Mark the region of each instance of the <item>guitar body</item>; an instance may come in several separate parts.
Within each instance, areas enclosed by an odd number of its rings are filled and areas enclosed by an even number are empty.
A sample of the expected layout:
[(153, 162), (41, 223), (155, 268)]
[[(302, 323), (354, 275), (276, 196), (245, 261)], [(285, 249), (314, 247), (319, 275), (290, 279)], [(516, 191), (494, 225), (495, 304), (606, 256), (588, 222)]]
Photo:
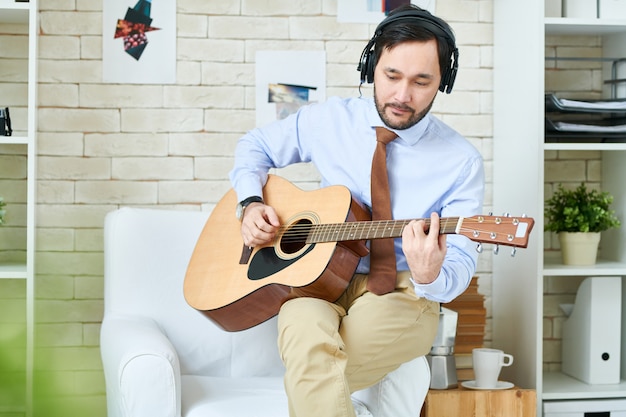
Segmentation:
[(270, 175), (264, 190), (264, 201), (277, 211), (281, 224), (285, 226), (273, 242), (267, 246), (248, 248), (244, 247), (240, 232), (240, 223), (235, 216), (235, 208), (238, 203), (236, 193), (231, 189), (218, 203), (204, 226), (190, 260), (184, 282), (184, 296), (189, 305), (198, 310), (226, 331), (237, 331), (247, 329), (263, 322), (276, 315), (284, 302), (292, 297), (308, 296), (334, 301), (343, 293), (351, 280), (360, 258), (368, 253), (364, 240), (336, 242), (306, 243), (304, 238), (295, 240), (284, 238), (283, 232), (297, 230), (301, 225), (351, 222), (369, 220), (369, 213), (353, 200), (348, 189), (342, 186), (334, 186), (312, 191), (303, 191), (281, 177)]

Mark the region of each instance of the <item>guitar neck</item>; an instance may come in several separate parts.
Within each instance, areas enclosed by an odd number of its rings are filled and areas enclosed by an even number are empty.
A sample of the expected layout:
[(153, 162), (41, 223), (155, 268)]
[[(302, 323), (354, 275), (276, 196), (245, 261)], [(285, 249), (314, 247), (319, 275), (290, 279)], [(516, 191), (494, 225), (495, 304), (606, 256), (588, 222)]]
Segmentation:
[[(364, 221), (329, 224), (325, 224), (311, 225), (307, 227), (307, 234), (306, 243), (317, 243), (376, 239), (401, 237), (403, 229), (411, 220), (380, 220), (378, 221)], [(440, 218), (440, 234), (453, 234), (457, 233), (461, 218), (458, 217)], [(423, 219), (428, 227), (430, 226), (430, 219)]]
[[(528, 244), (528, 238), (534, 224), (534, 219), (525, 217), (493, 216), (476, 215), (471, 217), (445, 217), (440, 219), (440, 234), (456, 234), (464, 236), (475, 242), (497, 244), (508, 246), (526, 248)], [(412, 220), (380, 220), (376, 221), (360, 221), (330, 224), (297, 223), (285, 231), (284, 237), (290, 241), (304, 242), (308, 244), (328, 242), (353, 241), (401, 237), (403, 229)], [(430, 218), (420, 220), (424, 220), (428, 229), (430, 226)]]

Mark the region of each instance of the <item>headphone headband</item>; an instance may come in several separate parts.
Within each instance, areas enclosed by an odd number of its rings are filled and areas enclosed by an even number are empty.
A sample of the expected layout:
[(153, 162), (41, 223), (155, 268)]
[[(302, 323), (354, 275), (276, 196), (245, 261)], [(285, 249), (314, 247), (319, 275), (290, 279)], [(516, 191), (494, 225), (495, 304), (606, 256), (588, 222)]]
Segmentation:
[(440, 19), (434, 16), (429, 12), (422, 9), (416, 8), (401, 11), (390, 15), (380, 22), (375, 31), (373, 36), (367, 44), (363, 51), (358, 65), (357, 70), (361, 72), (361, 83), (367, 82), (372, 84), (374, 76), (374, 67), (378, 59), (375, 52), (375, 46), (378, 39), (389, 25), (404, 22), (414, 23), (424, 28), (435, 35), (439, 42), (443, 41), (448, 44), (452, 52), (449, 60), (449, 64), (446, 68), (442, 68), (442, 78), (439, 90), (443, 92), (450, 93), (452, 89), (458, 68), (458, 50), (456, 46), (454, 34), (448, 26)]

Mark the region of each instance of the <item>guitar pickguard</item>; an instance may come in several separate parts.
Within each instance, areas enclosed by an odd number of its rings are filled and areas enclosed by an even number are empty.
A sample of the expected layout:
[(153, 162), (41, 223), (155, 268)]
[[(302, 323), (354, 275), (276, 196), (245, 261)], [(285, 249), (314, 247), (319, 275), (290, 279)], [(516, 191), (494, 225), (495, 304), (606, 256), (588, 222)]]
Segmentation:
[(273, 247), (268, 247), (262, 248), (255, 253), (250, 264), (247, 275), (249, 280), (260, 280), (271, 276), (295, 263), (312, 250), (315, 246), (315, 244), (311, 244), (306, 250), (294, 258), (286, 259), (279, 257)]

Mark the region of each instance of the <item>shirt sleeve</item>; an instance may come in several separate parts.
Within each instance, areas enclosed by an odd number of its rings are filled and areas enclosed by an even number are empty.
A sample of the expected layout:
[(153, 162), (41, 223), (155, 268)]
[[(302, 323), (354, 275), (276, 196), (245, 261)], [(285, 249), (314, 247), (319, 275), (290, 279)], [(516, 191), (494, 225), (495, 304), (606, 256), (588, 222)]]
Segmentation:
[(305, 161), (300, 148), (298, 130), (299, 112), (281, 120), (277, 121), (261, 128), (255, 128), (240, 138), (235, 150), (235, 160), (233, 168), (229, 173), (229, 177), (240, 201), (250, 196), (262, 196), (262, 190), (267, 180), (269, 169), (274, 168), (281, 168), (294, 163)]
[[(448, 235), (447, 240), (447, 248), (446, 257), (439, 275), (432, 283), (422, 284), (413, 281), (416, 295), (441, 303), (450, 302), (466, 290), (469, 285), (477, 267), (478, 255), (476, 244), (466, 237), (461, 235)], [(468, 164), (468, 168), (442, 209), (442, 216), (458, 216), (460, 213), (465, 216), (472, 216), (482, 213), (484, 189), (484, 171), (482, 158), (476, 157)]]

